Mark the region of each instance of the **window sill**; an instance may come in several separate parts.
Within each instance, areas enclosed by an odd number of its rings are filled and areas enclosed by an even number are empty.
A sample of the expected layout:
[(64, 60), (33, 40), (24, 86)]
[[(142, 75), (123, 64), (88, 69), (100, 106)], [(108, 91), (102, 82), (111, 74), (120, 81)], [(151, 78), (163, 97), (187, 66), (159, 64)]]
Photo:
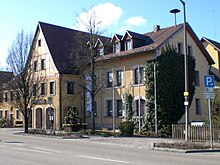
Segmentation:
[[(134, 84), (131, 86), (136, 87), (139, 85), (137, 84)], [(139, 84), (140, 86), (144, 86), (143, 82), (142, 84)]]

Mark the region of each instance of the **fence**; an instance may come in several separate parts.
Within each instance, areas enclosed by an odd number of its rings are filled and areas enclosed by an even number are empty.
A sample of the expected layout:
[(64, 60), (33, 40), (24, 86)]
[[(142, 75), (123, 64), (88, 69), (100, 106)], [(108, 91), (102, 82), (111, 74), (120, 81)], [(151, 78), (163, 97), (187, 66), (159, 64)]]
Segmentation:
[[(189, 141), (198, 142), (202, 142), (210, 140), (209, 128), (210, 127), (205, 125), (203, 126), (189, 126), (188, 129), (188, 139)], [(185, 138), (185, 125), (183, 124), (178, 124), (176, 125), (172, 125), (172, 138), (175, 139), (180, 139), (184, 140)], [(212, 129), (213, 141), (216, 142), (220, 142), (220, 126), (213, 126)]]

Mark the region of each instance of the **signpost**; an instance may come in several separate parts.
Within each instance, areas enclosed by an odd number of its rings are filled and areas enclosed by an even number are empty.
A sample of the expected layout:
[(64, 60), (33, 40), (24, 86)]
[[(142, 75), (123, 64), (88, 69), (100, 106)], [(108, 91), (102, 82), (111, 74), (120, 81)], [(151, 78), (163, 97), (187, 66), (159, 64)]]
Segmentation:
[(52, 97), (48, 97), (48, 102), (50, 105), (50, 113), (49, 117), (50, 127), (50, 134), (52, 134), (53, 126), (52, 128), (52, 123), (53, 117), (51, 109), (51, 105), (53, 102), (53, 101)]
[(211, 99), (214, 99), (215, 96), (213, 91), (214, 85), (214, 76), (212, 75), (204, 75), (204, 85), (206, 89), (206, 92), (204, 94), (204, 98), (208, 99), (208, 103), (209, 117), (209, 125), (210, 131), (209, 129), (210, 133), (210, 144), (211, 148), (213, 148), (213, 144), (212, 131), (211, 114)]

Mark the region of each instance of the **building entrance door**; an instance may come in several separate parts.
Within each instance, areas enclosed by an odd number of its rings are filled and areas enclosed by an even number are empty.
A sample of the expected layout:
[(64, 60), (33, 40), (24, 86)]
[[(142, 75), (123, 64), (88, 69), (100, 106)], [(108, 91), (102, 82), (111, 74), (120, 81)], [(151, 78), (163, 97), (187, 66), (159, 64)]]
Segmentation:
[(42, 126), (42, 108), (37, 108), (36, 111), (36, 128), (40, 128), (41, 130)]

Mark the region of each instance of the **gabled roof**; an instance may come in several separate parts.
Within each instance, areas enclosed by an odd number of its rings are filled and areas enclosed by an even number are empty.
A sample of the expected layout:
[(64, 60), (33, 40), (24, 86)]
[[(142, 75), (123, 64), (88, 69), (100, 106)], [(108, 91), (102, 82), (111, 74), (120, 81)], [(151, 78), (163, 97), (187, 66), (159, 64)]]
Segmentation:
[[(151, 32), (143, 34), (144, 37), (140, 37), (141, 34), (136, 33), (128, 31), (126, 32), (130, 34), (128, 35), (132, 35), (135, 37), (145, 39), (143, 38), (148, 38), (149, 40), (150, 41), (144, 44), (146, 45), (137, 48), (126, 51), (122, 51), (118, 53), (115, 53), (103, 56), (100, 60), (106, 60), (114, 58), (123, 57), (131, 55), (140, 54), (138, 53), (154, 51), (161, 46), (166, 42), (173, 36), (178, 32), (181, 30), (183, 30), (183, 24), (180, 24), (176, 26), (173, 26), (161, 29), (155, 32)], [(210, 65), (215, 63), (204, 47), (192, 29), (189, 24), (186, 24), (186, 29), (187, 31), (191, 36), (195, 42), (206, 58)]]
[(114, 34), (114, 35), (111, 40), (110, 43), (112, 43), (114, 39), (118, 40), (120, 42), (123, 36), (122, 36), (118, 34)]
[[(68, 74), (77, 74), (77, 69), (74, 69), (76, 65), (74, 65), (78, 62), (76, 61), (70, 57), (70, 54), (71, 50), (76, 50), (81, 51), (83, 50), (79, 50), (79, 44), (86, 47), (89, 40), (90, 35), (89, 33), (76, 30), (63, 27), (46, 23), (40, 22), (39, 21), (39, 25), (37, 28), (35, 35), (36, 36), (38, 30), (41, 29), (46, 41), (48, 48), (53, 59), (55, 65), (59, 72), (59, 73), (63, 74), (67, 73)], [(105, 43), (108, 38), (109, 41), (109, 38), (101, 36), (99, 36), (102, 41), (102, 43)]]
[(132, 39), (136, 39), (143, 40), (144, 41), (148, 39), (146, 35), (145, 37), (145, 35), (134, 32), (127, 30), (121, 40), (125, 40), (125, 38), (127, 35), (131, 37)]
[(58, 69), (59, 73), (73, 73), (74, 75), (74, 70), (73, 68), (75, 61), (72, 61), (68, 55), (71, 50), (69, 49), (77, 49), (77, 45), (75, 43), (77, 42), (77, 38), (81, 40), (81, 42), (85, 42), (85, 46), (89, 38), (89, 37), (88, 33), (82, 32), (75, 30), (46, 23), (40, 22), (39, 23), (39, 27), (41, 28), (43, 35), (44, 36), (51, 55), (55, 64), (56, 68)]
[(209, 39), (205, 37), (202, 37), (201, 41), (204, 42), (205, 41), (212, 45), (216, 50), (220, 52), (220, 43), (213, 40)]

